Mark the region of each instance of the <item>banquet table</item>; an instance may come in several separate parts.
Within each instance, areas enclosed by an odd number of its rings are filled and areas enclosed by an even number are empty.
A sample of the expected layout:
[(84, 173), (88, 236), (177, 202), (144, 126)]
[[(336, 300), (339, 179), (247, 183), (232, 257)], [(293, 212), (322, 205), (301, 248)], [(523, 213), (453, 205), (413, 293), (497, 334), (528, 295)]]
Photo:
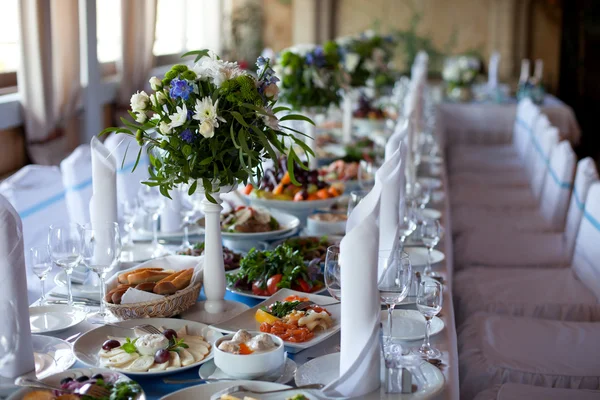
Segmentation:
[[(440, 317), (444, 322), (445, 328), (439, 333), (431, 338), (431, 344), (443, 351), (442, 359), (444, 364), (441, 370), (445, 378), (444, 389), (434, 398), (439, 399), (459, 399), (457, 340), (452, 299), (452, 240), (451, 235), (446, 235), (440, 242), (439, 248), (446, 254), (445, 260), (434, 266), (434, 270), (445, 278), (443, 308)], [(298, 353), (289, 355), (299, 366), (309, 360), (320, 356), (338, 351), (340, 336), (337, 334), (313, 347)], [(155, 378), (136, 378), (143, 388), (149, 400), (158, 399), (167, 394), (195, 384), (165, 384), (161, 378)], [(446, 232), (451, 232), (449, 204), (447, 193), (447, 176), (445, 167), (441, 166), (441, 174), (437, 177), (443, 181), (443, 194), (438, 203), (429, 205), (429, 207), (439, 209), (443, 213), (442, 222)], [(51, 335), (62, 339), (66, 339), (80, 332), (85, 332), (98, 326), (85, 321), (80, 324), (67, 330)], [(226, 292), (225, 299), (241, 302), (252, 307), (262, 301), (230, 292)], [(174, 379), (191, 379), (198, 378), (198, 367), (170, 375)], [(415, 348), (421, 345), (421, 340), (412, 342), (403, 342), (410, 347)], [(396, 308), (416, 309), (415, 304), (411, 305), (399, 306)], [(77, 361), (72, 368), (81, 368), (86, 366)], [(203, 291), (200, 295), (199, 300), (204, 299)], [(403, 398), (398, 394), (399, 399)]]
[[(516, 114), (516, 102), (501, 103), (481, 102), (473, 102), (460, 103), (443, 102), (438, 105), (436, 119), (438, 126), (444, 126), (448, 133), (452, 135), (452, 144), (466, 143), (477, 144), (504, 144), (512, 141), (512, 135)], [(546, 95), (544, 103), (540, 106), (541, 112), (547, 116), (551, 124), (559, 128), (560, 140), (569, 140), (574, 147), (580, 142), (581, 133), (573, 109), (552, 95)]]

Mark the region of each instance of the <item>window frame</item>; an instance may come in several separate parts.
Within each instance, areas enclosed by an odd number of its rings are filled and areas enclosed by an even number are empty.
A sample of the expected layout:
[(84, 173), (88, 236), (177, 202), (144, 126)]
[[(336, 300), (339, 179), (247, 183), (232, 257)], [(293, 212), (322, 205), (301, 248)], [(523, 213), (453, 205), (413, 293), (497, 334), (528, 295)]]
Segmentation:
[(7, 94), (15, 93), (18, 91), (17, 72), (15, 71), (6, 72), (0, 73), (0, 96)]

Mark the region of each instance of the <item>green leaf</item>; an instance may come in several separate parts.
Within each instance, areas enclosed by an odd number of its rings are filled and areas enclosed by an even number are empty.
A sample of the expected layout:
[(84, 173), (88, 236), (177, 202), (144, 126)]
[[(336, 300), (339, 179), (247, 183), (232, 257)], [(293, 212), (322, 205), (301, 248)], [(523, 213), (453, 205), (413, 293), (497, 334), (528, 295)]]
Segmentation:
[(301, 147), (304, 151), (308, 159), (309, 155), (309, 154), (314, 157), (316, 156), (314, 152), (307, 144), (300, 140), (294, 140), (295, 143)]
[(280, 106), (272, 109), (273, 113), (275, 114), (282, 111), (291, 111), (292, 109), (288, 107)]
[(126, 147), (126, 149), (122, 160), (121, 169), (124, 169), (124, 165), (126, 158), (129, 147), (131, 143), (132, 142), (129, 142)]
[(295, 153), (291, 150), (287, 160), (287, 168), (289, 173), (290, 179), (290, 180), (294, 185), (298, 186), (302, 185), (296, 180), (294, 173), (294, 169)]
[(159, 190), (160, 192), (163, 196), (168, 198), (172, 200), (171, 196), (169, 194), (167, 187), (163, 185), (160, 185)]
[(126, 338), (126, 343), (124, 343), (121, 347), (123, 350), (129, 354), (132, 354), (137, 352), (135, 345), (137, 338), (132, 341), (131, 340), (130, 338)]
[(285, 116), (284, 116), (278, 120), (283, 121), (292, 120), (301, 121), (305, 121), (313, 125), (315, 125), (315, 123), (309, 118), (305, 116), (297, 114), (289, 114)]
[(266, 115), (267, 114), (264, 108), (259, 107), (252, 104), (244, 103), (242, 103), (239, 105), (247, 108), (253, 110), (262, 115)]
[(140, 146), (136, 160), (131, 172), (133, 173), (137, 167), (139, 163), (141, 156), (143, 148), (144, 147)]
[(202, 166), (207, 165), (211, 163), (213, 159), (212, 157), (208, 157), (204, 159), (198, 164)]
[(120, 133), (127, 134), (133, 136), (134, 136), (134, 132), (133, 134), (129, 129), (123, 128), (110, 127), (101, 131), (98, 135), (98, 136), (102, 136), (111, 133)]
[(188, 195), (190, 195), (194, 194), (197, 188), (198, 181), (196, 179), (192, 184), (188, 190)]
[(236, 142), (235, 138), (235, 134), (233, 130), (233, 124), (231, 124), (230, 129), (230, 134), (233, 144), (236, 149), (240, 149), (240, 145)]
[(243, 117), (240, 113), (235, 111), (231, 111), (230, 114), (233, 115), (236, 120), (243, 126), (247, 128), (249, 127), (248, 122), (247, 124)]
[(207, 49), (203, 49), (205, 50), (200, 50), (190, 51), (185, 53), (180, 57), (183, 58), (192, 55), (196, 55), (195, 62), (198, 62), (202, 57), (210, 55), (209, 54), (209, 50)]
[(191, 146), (186, 144), (186, 145), (183, 146), (182, 150), (183, 154), (187, 157), (188, 156), (192, 153), (192, 148)]

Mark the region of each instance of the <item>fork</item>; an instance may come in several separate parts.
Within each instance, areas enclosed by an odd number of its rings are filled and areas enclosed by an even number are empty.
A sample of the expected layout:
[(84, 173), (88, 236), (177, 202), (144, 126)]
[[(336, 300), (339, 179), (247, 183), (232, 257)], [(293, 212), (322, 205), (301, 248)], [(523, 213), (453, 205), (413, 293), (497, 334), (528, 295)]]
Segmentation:
[(162, 334), (162, 332), (155, 327), (151, 325), (147, 324), (134, 326), (135, 327), (127, 327), (109, 323), (105, 323), (100, 321), (96, 322), (92, 322), (92, 323), (124, 329), (128, 329), (132, 330), (139, 329), (147, 333), (152, 334)]
[(303, 301), (294, 307), (294, 310), (301, 311), (305, 310), (310, 307), (310, 306), (315, 305), (322, 307), (340, 304), (340, 302), (338, 301), (330, 303), (324, 304), (318, 304), (312, 301)]
[(110, 390), (99, 385), (95, 383), (89, 383), (78, 389), (75, 392), (80, 395), (85, 396), (89, 396), (93, 398), (100, 399), (108, 398), (112, 395)]
[(246, 393), (259, 394), (268, 394), (277, 393), (295, 390), (321, 389), (326, 385), (320, 384), (310, 384), (296, 387), (293, 387), (282, 389), (266, 391), (259, 391), (250, 389), (247, 387), (242, 385), (238, 385), (230, 387), (215, 393), (211, 396), (210, 400), (219, 400), (222, 396), (240, 392)]

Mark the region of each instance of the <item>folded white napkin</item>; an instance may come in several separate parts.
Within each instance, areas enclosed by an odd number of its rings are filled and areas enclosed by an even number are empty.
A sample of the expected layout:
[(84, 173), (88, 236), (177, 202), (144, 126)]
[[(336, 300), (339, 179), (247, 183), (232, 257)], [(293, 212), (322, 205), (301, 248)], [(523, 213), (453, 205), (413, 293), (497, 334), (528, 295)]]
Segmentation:
[(523, 59), (521, 63), (521, 69), (520, 74), (519, 83), (524, 83), (529, 79), (530, 69), (530, 63), (529, 59)]
[(341, 297), (341, 334), (340, 377), (322, 390), (326, 396), (358, 397), (374, 391), (380, 386), (380, 344), (379, 340), (380, 322), (380, 304), (377, 283), (377, 273), (379, 242), (378, 244), (379, 230), (377, 223), (382, 187), (382, 180), (376, 175), (375, 185), (369, 194), (358, 204), (349, 217), (347, 224), (347, 233), (340, 243)]
[(493, 89), (497, 88), (498, 84), (498, 72), (500, 59), (501, 57), (499, 52), (495, 51), (490, 58), (488, 69), (488, 88)]
[(90, 222), (90, 210), (89, 205), (93, 190), (92, 183), (91, 150), (90, 145), (84, 144), (78, 147), (67, 157), (60, 163), (60, 167), (62, 179), (66, 194), (66, 200), (70, 221), (75, 223), (84, 224)]
[(164, 198), (165, 203), (165, 207), (161, 213), (160, 220), (160, 231), (165, 233), (172, 232), (176, 232), (181, 231), (182, 220), (181, 211), (181, 202), (180, 198), (181, 194), (178, 190), (172, 190), (170, 193), (172, 199)]
[(395, 125), (394, 131), (392, 135), (388, 140), (385, 147), (385, 160), (387, 161), (395, 152), (399, 147), (400, 149), (400, 144), (407, 134), (408, 132), (408, 120), (404, 119)]
[[(111, 278), (107, 280), (107, 292), (118, 286), (118, 275), (124, 272), (135, 270), (140, 268), (157, 267), (167, 270), (179, 271), (185, 269), (194, 268), (191, 284), (195, 284), (202, 281), (203, 277), (204, 261), (204, 256), (192, 257), (193, 256), (171, 255), (154, 259), (137, 265), (131, 268), (117, 272)], [(141, 291), (130, 288), (123, 296), (121, 304), (127, 304), (141, 302), (150, 301), (164, 297), (156, 294)]]
[(398, 229), (400, 205), (401, 197), (404, 197), (405, 182), (404, 175), (404, 168), (405, 154), (404, 147), (402, 144), (384, 163), (378, 170), (376, 174), (376, 179), (382, 180), (382, 189), (379, 216), (379, 251), (392, 249), (395, 242), (398, 238), (396, 235)]
[[(0, 195), (0, 270), (4, 274), (0, 283), (0, 302), (7, 312), (13, 311), (16, 315), (18, 328), (7, 322), (11, 320), (7, 315), (2, 315), (3, 327), (0, 332), (8, 337), (17, 337), (14, 359), (0, 368), (0, 375), (9, 378), (13, 378), (35, 369), (33, 354), (29, 317), (27, 290), (26, 268), (24, 254), (23, 234), (21, 220), (15, 209), (11, 205), (6, 198)], [(10, 301), (14, 307), (8, 307)]]
[(543, 76), (543, 69), (544, 63), (542, 59), (538, 59), (535, 61), (534, 72), (534, 77), (538, 83), (541, 83)]
[(92, 225), (99, 223), (110, 222), (118, 222), (117, 211), (116, 164), (115, 158), (105, 146), (94, 136), (91, 141), (92, 164), (93, 194), (90, 203), (90, 218)]

